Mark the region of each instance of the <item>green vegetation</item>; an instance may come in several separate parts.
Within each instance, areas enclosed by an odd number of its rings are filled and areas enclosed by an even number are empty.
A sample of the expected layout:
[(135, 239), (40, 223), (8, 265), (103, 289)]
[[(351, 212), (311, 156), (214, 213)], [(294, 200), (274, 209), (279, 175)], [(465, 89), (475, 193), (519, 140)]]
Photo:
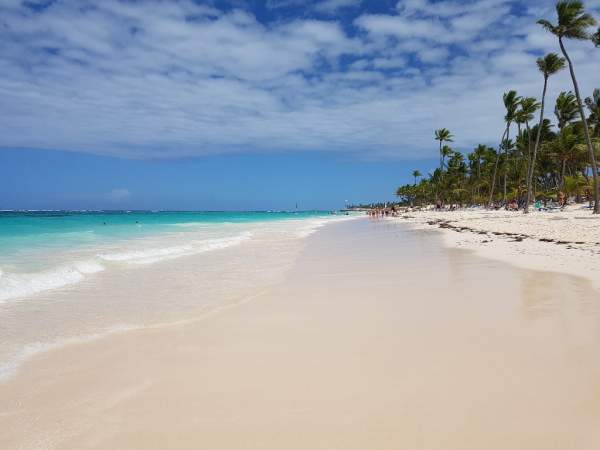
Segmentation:
[(598, 28), (598, 31), (592, 36), (592, 40), (597, 47), (600, 47), (600, 28)]
[[(557, 200), (561, 191), (581, 202), (586, 198), (594, 205), (594, 214), (600, 214), (598, 175), (596, 159), (600, 157), (600, 89), (595, 89), (591, 97), (582, 100), (573, 64), (565, 47), (565, 39), (589, 40), (600, 47), (600, 29), (593, 36), (587, 31), (597, 23), (584, 9), (581, 1), (567, 0), (556, 3), (557, 24), (542, 19), (537, 22), (557, 38), (562, 57), (553, 52), (537, 60), (537, 66), (544, 79), (541, 102), (531, 97), (522, 98), (514, 89), (502, 95), (506, 113), (504, 118), (505, 127), (497, 150), (481, 144), (465, 156), (448, 145), (455, 137), (445, 127), (435, 131), (434, 138), (439, 144), (440, 166), (425, 179), (418, 170), (413, 172), (414, 184), (399, 187), (396, 193), (402, 203), (419, 205), (431, 203), (492, 205), (516, 201), (528, 212), (530, 203), (536, 198)], [(560, 93), (554, 106), (555, 126), (545, 116), (546, 94), (550, 77), (565, 68), (569, 68), (573, 91), (569, 90)], [(539, 110), (539, 121), (535, 126), (531, 126)], [(515, 126), (517, 135), (510, 138)]]

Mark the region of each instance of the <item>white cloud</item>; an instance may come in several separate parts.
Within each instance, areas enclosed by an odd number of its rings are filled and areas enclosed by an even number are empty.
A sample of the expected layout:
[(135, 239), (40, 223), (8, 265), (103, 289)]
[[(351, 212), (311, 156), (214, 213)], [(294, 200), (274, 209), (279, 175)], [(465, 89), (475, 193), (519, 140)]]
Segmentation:
[(270, 10), (280, 10), (294, 8), (306, 11), (310, 11), (325, 15), (331, 15), (341, 10), (360, 6), (363, 0), (317, 0), (313, 2), (308, 2), (305, 0), (267, 0), (265, 4), (266, 8)]
[(381, 57), (373, 59), (372, 64), (374, 68), (379, 69), (396, 69), (406, 67), (408, 61), (404, 58), (396, 56), (396, 57), (387, 58)]
[(336, 12), (341, 9), (359, 6), (363, 0), (321, 0), (314, 6), (314, 10), (320, 13), (327, 14), (332, 14)]
[(130, 191), (127, 189), (121, 188), (117, 188), (112, 190), (105, 195), (105, 198), (108, 200), (117, 202), (124, 201), (130, 199), (132, 195)]
[(420, 60), (425, 63), (434, 63), (442, 61), (446, 61), (449, 55), (449, 50), (445, 47), (430, 47), (432, 48), (427, 48), (420, 51), (417, 54)]
[(443, 25), (434, 20), (430, 20), (408, 19), (401, 16), (393, 16), (380, 14), (376, 15), (363, 15), (356, 19), (355, 23), (359, 27), (374, 35), (382, 35), (393, 36), (401, 38), (422, 38), (435, 40), (447, 31)]
[(467, 4), (454, 2), (440, 2), (433, 4), (427, 0), (402, 0), (397, 3), (396, 8), (401, 14), (408, 15), (420, 14), (433, 15), (440, 17), (450, 17), (464, 12), (468, 6)]
[[(502, 92), (514, 88), (524, 95), (540, 96), (541, 80), (534, 61), (542, 52), (558, 51), (556, 42), (534, 23), (547, 6), (541, 0), (524, 14), (514, 15), (515, 2), (488, 0), (433, 2), (426, 0), (406, 0), (388, 14), (362, 14), (349, 23), (310, 17), (264, 23), (246, 10), (224, 12), (189, 1), (150, 0), (144, 3), (105, 0), (94, 7), (80, 8), (79, 2), (64, 0), (36, 13), (14, 2), (0, 5), (0, 26), (4, 31), (0, 47), (0, 147), (27, 147), (61, 149), (134, 157), (172, 157), (246, 151), (324, 151), (345, 152), (368, 157), (428, 157), (436, 154), (431, 131), (442, 126), (452, 129), (459, 147), (496, 142), (502, 128)], [(598, 86), (599, 52), (590, 44), (568, 41), (584, 96)], [(550, 102), (560, 90), (571, 89), (566, 71), (551, 80)]]

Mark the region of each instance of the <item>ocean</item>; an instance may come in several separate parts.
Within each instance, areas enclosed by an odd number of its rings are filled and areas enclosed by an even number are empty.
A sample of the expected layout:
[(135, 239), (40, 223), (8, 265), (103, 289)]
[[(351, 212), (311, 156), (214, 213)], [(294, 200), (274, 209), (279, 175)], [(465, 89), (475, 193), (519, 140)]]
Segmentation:
[(304, 239), (324, 224), (351, 218), (320, 211), (278, 212), (67, 211), (1, 211), (0, 216), (0, 379), (11, 375), (30, 355), (66, 344), (98, 338), (105, 334), (194, 320), (206, 313), (247, 299), (280, 280), (301, 250)]

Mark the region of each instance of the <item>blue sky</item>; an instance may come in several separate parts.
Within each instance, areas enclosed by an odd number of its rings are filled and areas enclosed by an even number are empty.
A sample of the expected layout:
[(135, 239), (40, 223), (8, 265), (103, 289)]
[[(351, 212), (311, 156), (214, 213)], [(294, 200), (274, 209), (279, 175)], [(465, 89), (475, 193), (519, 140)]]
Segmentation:
[[(0, 178), (0, 190), (4, 208), (41, 209), (140, 209), (237, 210), (294, 209), (297, 202), (299, 209), (330, 209), (343, 207), (346, 200), (354, 203), (393, 199), (393, 188), (402, 177), (402, 163), (397, 161), (364, 161), (325, 152), (260, 154), (255, 153), (214, 155), (209, 157), (163, 159), (128, 159), (69, 152), (53, 152), (38, 150), (0, 151), (0, 166), (4, 175)], [(434, 165), (434, 161), (421, 161), (416, 164), (422, 167)]]
[[(0, 208), (167, 208), (230, 209), (283, 208), (296, 201), (308, 208), (341, 206), (345, 200), (364, 201), (391, 198), (396, 185), (408, 181), (413, 167), (427, 172), (434, 166), (436, 146), (432, 138), (434, 128), (447, 127), (456, 135), (455, 148), (468, 151), (478, 143), (496, 144), (502, 131), (502, 92), (513, 88), (523, 95), (540, 96), (541, 80), (535, 66), (535, 57), (558, 48), (555, 41), (534, 23), (538, 17), (554, 18), (552, 1), (471, 0), (465, 1), (401, 0), (332, 0), (138, 1), (104, 0), (100, 2), (1, 0), (0, 11), (0, 159), (5, 176), (0, 179)], [(600, 51), (588, 43), (568, 42), (584, 96), (600, 85)], [(552, 80), (549, 101), (571, 85), (566, 71)], [(600, 18), (600, 0), (587, 0), (588, 10)]]

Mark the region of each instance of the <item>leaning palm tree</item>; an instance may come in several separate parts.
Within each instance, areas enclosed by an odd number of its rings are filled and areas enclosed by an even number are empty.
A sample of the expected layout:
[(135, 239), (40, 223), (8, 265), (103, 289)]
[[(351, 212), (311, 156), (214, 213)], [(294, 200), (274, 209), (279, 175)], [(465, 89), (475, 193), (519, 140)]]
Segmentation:
[(421, 177), (422, 175), (420, 171), (419, 170), (415, 170), (412, 173), (413, 178), (414, 176), (414, 186), (418, 185), (417, 184), (417, 178)]
[(435, 140), (439, 141), (439, 146), (440, 166), (440, 170), (443, 170), (443, 142), (453, 142), (453, 136), (449, 130), (444, 128), (442, 128), (435, 131)]
[(540, 138), (543, 130), (545, 101), (549, 77), (564, 69), (565, 65), (565, 59), (560, 57), (556, 53), (551, 53), (537, 60), (537, 65), (544, 78), (544, 84), (540, 112), (540, 120), (537, 129), (536, 139), (533, 150), (530, 163), (528, 168), (527, 183), (527, 200), (525, 206), (524, 213), (529, 213), (529, 205), (533, 199), (532, 184), (537, 152), (540, 142)]
[(594, 214), (600, 214), (600, 187), (598, 183), (598, 175), (596, 162), (592, 143), (575, 74), (572, 62), (566, 50), (564, 43), (564, 39), (569, 39), (586, 40), (592, 38), (587, 31), (589, 27), (596, 25), (595, 19), (589, 14), (585, 13), (583, 3), (578, 0), (561, 0), (556, 4), (556, 8), (558, 19), (558, 24), (553, 24), (546, 20), (539, 20), (538, 23), (548, 31), (557, 36), (562, 53), (568, 63), (571, 77), (577, 100), (580, 115), (583, 127), (591, 165), (594, 188)]
[[(502, 137), (500, 148), (504, 148), (506, 157), (508, 157), (508, 147), (507, 142), (509, 141), (510, 129), (511, 124), (515, 120), (518, 106), (521, 100), (516, 91), (511, 90), (503, 95), (503, 101), (506, 109), (506, 113), (505, 117), (506, 127)], [(495, 187), (497, 174), (501, 151), (499, 151), (495, 162), (490, 191), (489, 204), (492, 205)], [(504, 182), (504, 200), (506, 200), (506, 173), (505, 171)]]

